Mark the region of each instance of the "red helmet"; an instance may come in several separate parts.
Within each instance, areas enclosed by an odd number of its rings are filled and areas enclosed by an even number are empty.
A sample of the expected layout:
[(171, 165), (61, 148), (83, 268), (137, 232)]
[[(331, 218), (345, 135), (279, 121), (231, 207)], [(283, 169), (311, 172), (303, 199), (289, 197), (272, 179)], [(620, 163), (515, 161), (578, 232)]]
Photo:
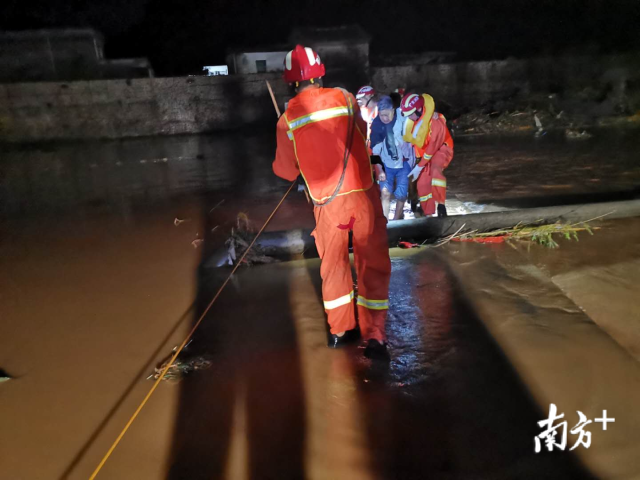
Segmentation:
[(296, 45), (295, 49), (287, 53), (284, 62), (284, 79), (287, 83), (291, 83), (323, 77), (325, 74), (325, 67), (321, 62), (319, 55), (310, 48), (300, 45)]
[(401, 102), (400, 107), (403, 116), (406, 117), (411, 115), (417, 111), (424, 108), (424, 100), (422, 96), (414, 93), (405, 95)]
[(370, 86), (362, 86), (358, 91), (356, 95), (356, 99), (362, 98), (362, 97), (370, 95), (375, 95), (375, 90)]

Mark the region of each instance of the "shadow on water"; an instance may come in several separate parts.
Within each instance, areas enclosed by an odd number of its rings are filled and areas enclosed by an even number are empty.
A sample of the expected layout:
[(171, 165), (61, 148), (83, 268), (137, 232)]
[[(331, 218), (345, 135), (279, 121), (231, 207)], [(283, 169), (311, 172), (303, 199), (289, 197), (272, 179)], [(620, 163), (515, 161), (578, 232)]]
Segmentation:
[[(213, 366), (182, 381), (175, 426), (173, 447), (168, 467), (170, 480), (227, 478), (230, 471), (246, 471), (249, 478), (304, 479), (305, 475), (303, 460), (305, 445), (305, 401), (297, 339), (290, 304), (287, 272), (284, 267), (274, 279), (267, 269), (241, 267), (202, 322), (189, 349), (189, 355), (209, 355)], [(199, 318), (230, 271), (230, 267), (210, 269), (202, 267), (197, 272), (197, 295), (194, 322)], [(210, 211), (211, 197), (203, 208), (205, 237), (203, 252), (210, 252), (220, 245), (212, 230), (227, 213), (220, 211)], [(245, 182), (246, 164), (252, 152), (241, 142), (234, 151), (236, 182), (232, 192), (241, 193), (249, 182)]]
[(391, 286), (391, 308), (387, 326), (393, 361), (389, 367), (370, 366), (360, 358), (360, 351), (353, 351), (353, 365), (357, 372), (362, 415), (367, 426), (373, 469), (379, 479), (462, 478), (520, 479), (525, 478), (594, 478), (569, 451), (534, 454), (534, 437), (542, 432), (536, 423), (548, 415), (538, 407), (509, 362), (488, 332), (466, 298), (444, 259), (432, 251), (410, 259), (394, 259)]

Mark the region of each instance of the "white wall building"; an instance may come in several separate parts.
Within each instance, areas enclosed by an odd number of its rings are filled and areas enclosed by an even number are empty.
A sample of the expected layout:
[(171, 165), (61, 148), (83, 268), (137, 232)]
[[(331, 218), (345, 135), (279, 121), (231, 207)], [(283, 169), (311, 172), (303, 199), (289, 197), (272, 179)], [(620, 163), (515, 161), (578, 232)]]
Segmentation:
[(273, 72), (283, 71), (283, 67), (284, 59), (289, 50), (286, 47), (278, 46), (272, 47), (263, 47), (258, 49), (239, 51), (232, 51), (227, 56), (227, 62), (232, 73), (237, 74), (249, 74)]
[(204, 66), (203, 69), (204, 72), (208, 72), (205, 74), (208, 76), (229, 75), (228, 65), (218, 65), (216, 66)]

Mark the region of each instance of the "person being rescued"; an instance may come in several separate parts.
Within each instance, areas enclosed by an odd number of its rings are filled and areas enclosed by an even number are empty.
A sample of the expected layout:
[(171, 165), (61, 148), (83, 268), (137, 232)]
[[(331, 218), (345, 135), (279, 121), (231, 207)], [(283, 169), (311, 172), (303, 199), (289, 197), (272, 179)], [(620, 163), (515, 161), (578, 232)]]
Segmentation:
[(385, 173), (377, 177), (380, 182), (382, 205), (385, 216), (389, 217), (391, 198), (392, 192), (396, 200), (396, 208), (393, 220), (403, 219), (403, 211), (408, 192), (409, 184), (408, 176), (412, 168), (413, 150), (411, 145), (403, 140), (403, 130), (405, 119), (401, 116), (400, 109), (395, 110), (391, 97), (383, 95), (378, 102), (378, 116), (373, 120), (371, 130), (371, 142), (372, 154), (380, 157), (384, 165)]
[(447, 215), (445, 204), (447, 182), (443, 172), (450, 163), (453, 157), (454, 142), (446, 125), (446, 120), (444, 116), (435, 111), (435, 104), (432, 97), (427, 94), (420, 95), (414, 93), (406, 95), (402, 100), (400, 108), (403, 116), (407, 118), (404, 128), (403, 139), (413, 145), (417, 159), (417, 164), (409, 174), (409, 179), (417, 182), (419, 199), (424, 215), (437, 215), (442, 218)]

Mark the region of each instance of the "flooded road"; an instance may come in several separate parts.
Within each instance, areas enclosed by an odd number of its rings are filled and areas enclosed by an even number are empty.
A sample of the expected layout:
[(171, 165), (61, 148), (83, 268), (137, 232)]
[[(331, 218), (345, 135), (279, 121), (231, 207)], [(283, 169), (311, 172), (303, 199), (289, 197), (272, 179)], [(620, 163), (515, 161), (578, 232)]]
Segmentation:
[[(0, 213), (10, 217), (68, 211), (107, 209), (125, 216), (138, 206), (164, 206), (175, 199), (211, 192), (223, 193), (238, 198), (253, 198), (284, 190), (285, 183), (271, 173), (271, 163), (275, 150), (273, 132), (146, 138), (103, 142), (55, 144), (44, 146), (4, 146), (0, 156)], [(619, 131), (597, 130), (591, 139), (583, 141), (566, 140), (560, 131), (537, 139), (532, 136), (488, 137), (457, 137), (455, 158), (446, 172), (449, 186), (448, 199), (452, 202), (452, 214), (459, 207), (466, 213), (516, 207), (588, 202), (598, 200), (627, 198), (637, 193), (640, 182), (640, 163), (637, 155), (640, 137), (635, 130)]]
[[(580, 242), (562, 241), (559, 251), (521, 245), (449, 244), (437, 249), (394, 250), (388, 327), (392, 361), (388, 369), (371, 366), (357, 347), (336, 351), (326, 349), (326, 333), (316, 259), (242, 269), (198, 331), (190, 352), (213, 355), (213, 366), (176, 384), (163, 383), (98, 477), (118, 479), (205, 478), (444, 478), (635, 478), (640, 476), (640, 412), (640, 345), (637, 288), (640, 259), (640, 222), (635, 218), (607, 222), (594, 236), (580, 236)], [(198, 268), (202, 259), (226, 239), (239, 211), (245, 211), (256, 228), (265, 220), (287, 185), (271, 175), (272, 138), (262, 135), (179, 137), (3, 150), (0, 166), (2, 217), (0, 224), (0, 366), (15, 378), (0, 385), (0, 409), (4, 412), (0, 440), (0, 478), (87, 478), (152, 385), (146, 379), (156, 363), (181, 341), (212, 295), (223, 271)], [(604, 133), (591, 143), (572, 143), (560, 138), (468, 138), (456, 140), (457, 155), (448, 172), (451, 198), (474, 209), (518, 207), (518, 202), (546, 202), (549, 191), (559, 192), (558, 199), (630, 195), (640, 177), (636, 138), (623, 133), (612, 143)], [(545, 418), (552, 402), (574, 427), (579, 409), (592, 420), (607, 410), (617, 421), (606, 430), (592, 422), (592, 445), (568, 451), (578, 437), (570, 434), (566, 451), (534, 453), (534, 437), (542, 431), (535, 422)], [(289, 197), (269, 228), (311, 227), (314, 219), (302, 193)], [(608, 148), (617, 161), (601, 161)]]

